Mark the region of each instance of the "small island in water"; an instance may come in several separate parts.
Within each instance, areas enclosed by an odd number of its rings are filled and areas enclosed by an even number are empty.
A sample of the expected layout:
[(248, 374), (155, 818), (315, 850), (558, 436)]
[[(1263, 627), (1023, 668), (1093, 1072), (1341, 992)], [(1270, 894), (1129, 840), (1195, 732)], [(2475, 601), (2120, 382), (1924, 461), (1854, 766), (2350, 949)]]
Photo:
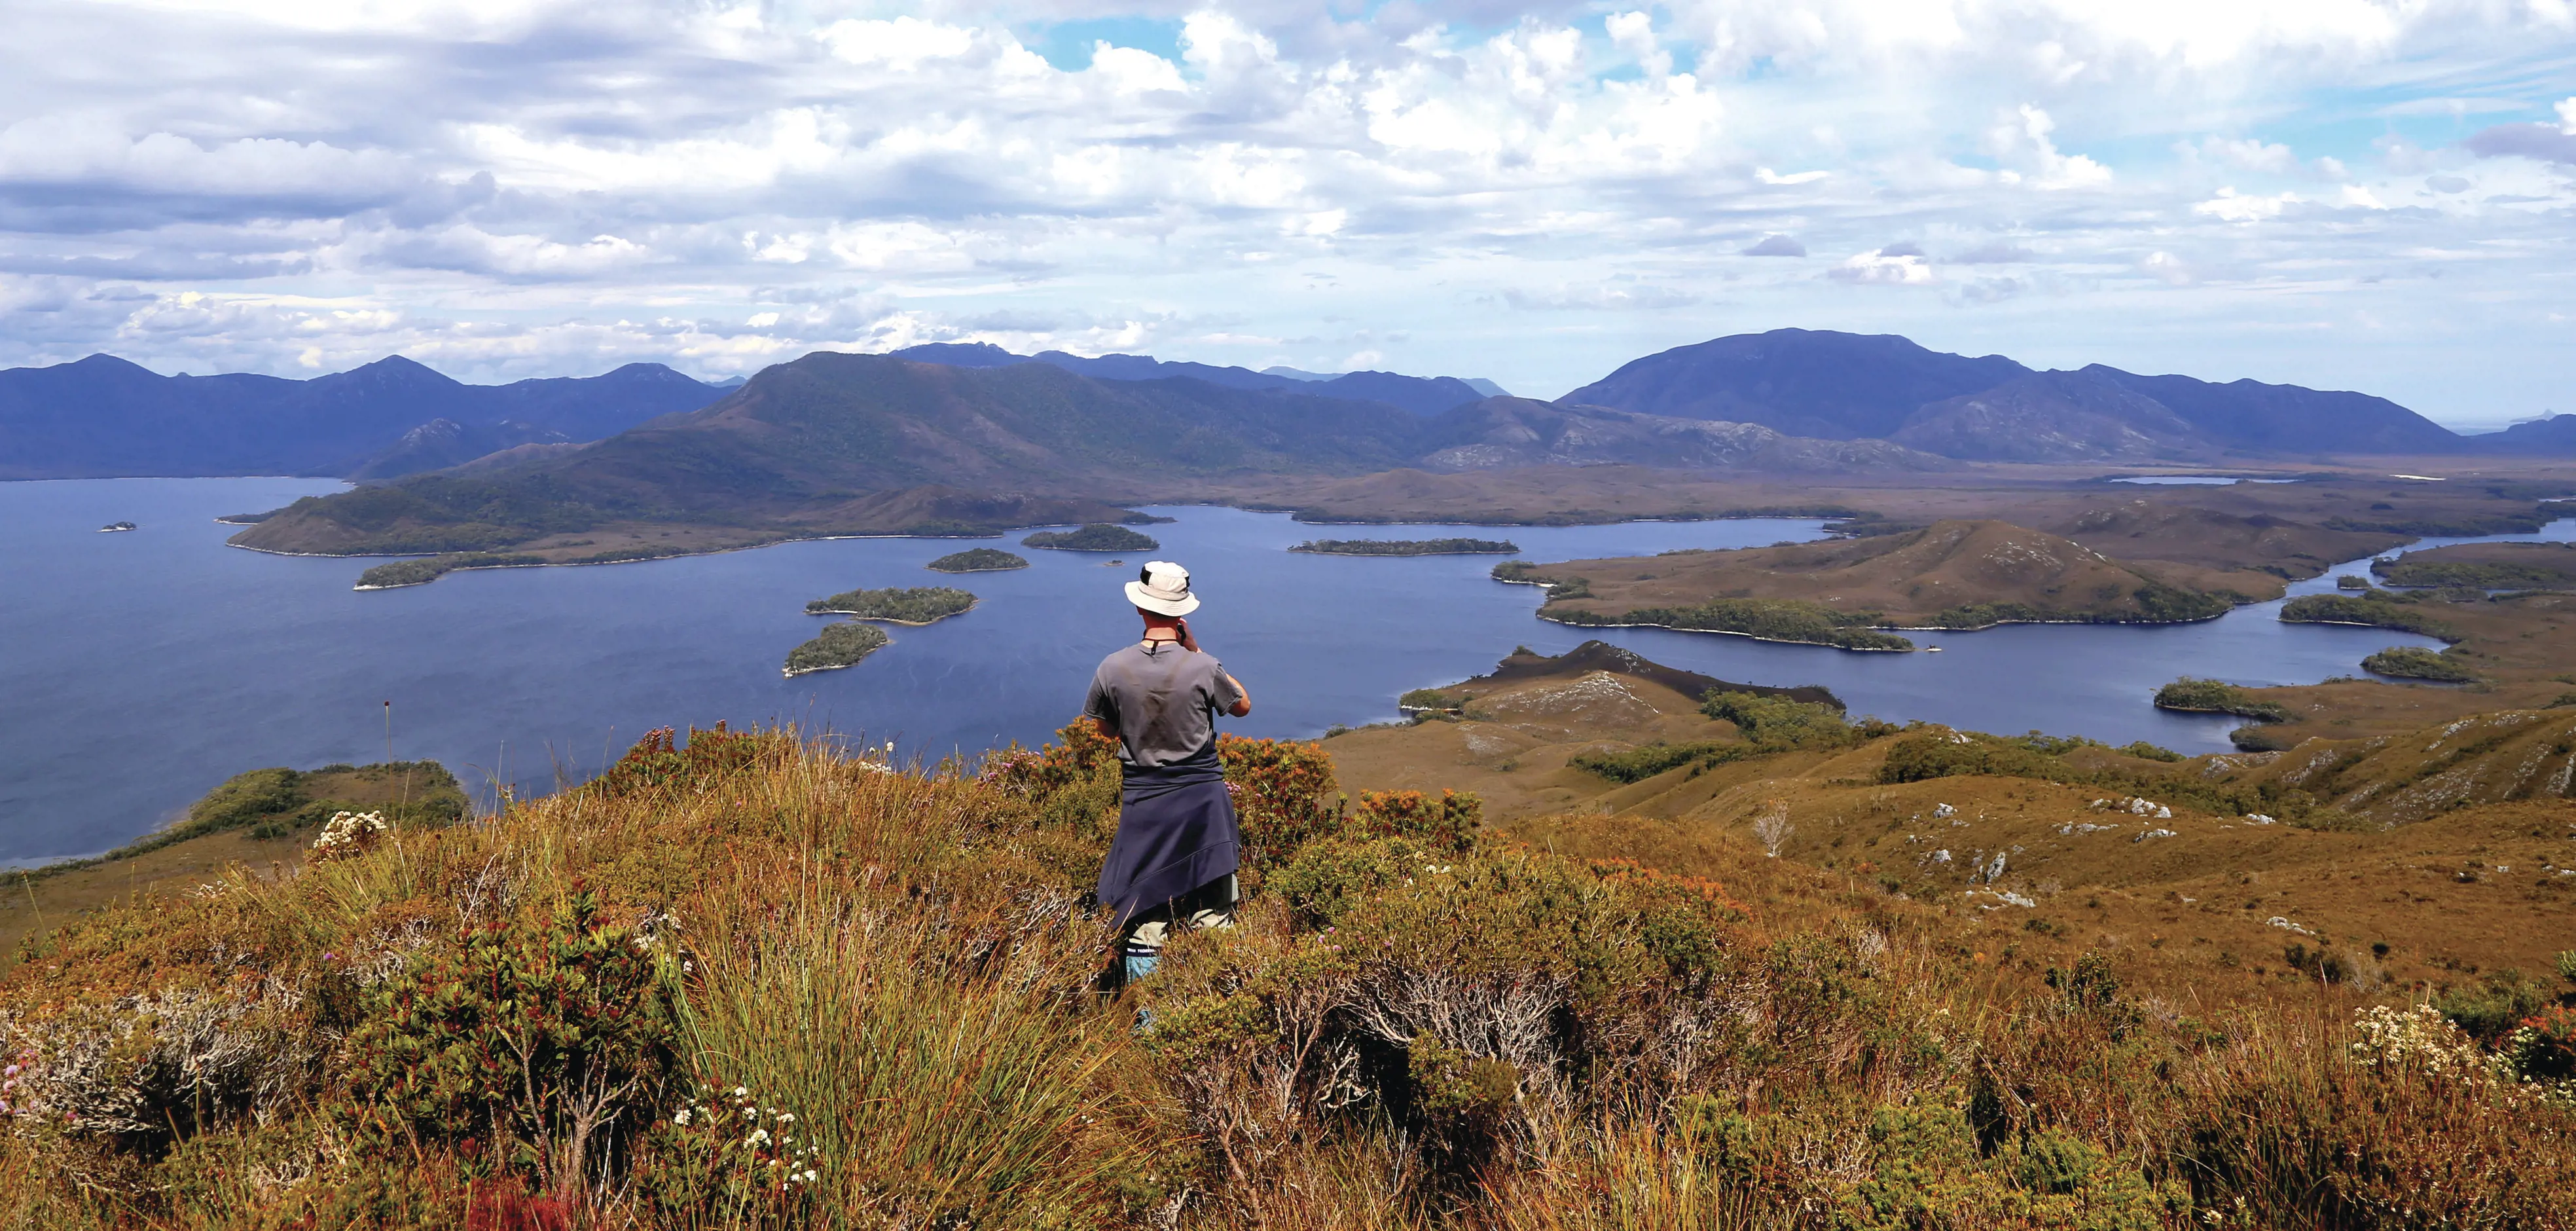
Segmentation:
[(1033, 533), (1022, 540), (1024, 546), (1064, 550), (1106, 552), (1149, 551), (1159, 548), (1159, 540), (1123, 527), (1106, 523), (1092, 523), (1073, 531)]
[(116, 521), (101, 527), (101, 533), (133, 531), (138, 528), (136, 524), (130, 521)]
[(1512, 542), (1463, 538), (1424, 540), (1313, 540), (1288, 548), (1294, 552), (1362, 556), (1413, 556), (1467, 554), (1516, 554), (1520, 549)]
[(844, 614), (860, 619), (919, 626), (967, 611), (975, 605), (977, 597), (966, 591), (943, 587), (853, 590), (807, 603), (808, 614)]
[(931, 570), (952, 573), (1003, 571), (1029, 567), (1029, 560), (1014, 553), (992, 548), (974, 548), (941, 557), (928, 563), (925, 567)]
[(783, 675), (789, 679), (807, 673), (850, 667), (890, 642), (890, 638), (883, 631), (867, 623), (851, 620), (830, 625), (814, 638), (798, 646), (787, 655), (783, 665)]

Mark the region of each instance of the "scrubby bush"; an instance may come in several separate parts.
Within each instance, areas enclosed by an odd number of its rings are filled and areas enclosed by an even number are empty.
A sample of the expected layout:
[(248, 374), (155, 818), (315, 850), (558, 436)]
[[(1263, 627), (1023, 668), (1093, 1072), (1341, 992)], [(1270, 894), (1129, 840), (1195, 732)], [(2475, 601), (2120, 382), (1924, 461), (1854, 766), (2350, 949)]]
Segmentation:
[(1585, 751), (1569, 757), (1568, 765), (1615, 782), (1635, 783), (1692, 763), (1712, 764), (1739, 758), (1753, 751), (1748, 745), (1702, 742), (1676, 744), (1657, 742), (1622, 751)]
[(1981, 734), (1935, 730), (1902, 737), (1891, 743), (1879, 779), (1889, 784), (1912, 782), (1958, 775), (1991, 775), (2063, 780), (2072, 773), (2062, 761), (2019, 742)]
[(611, 1174), (618, 1152), (666, 1100), (679, 1058), (671, 977), (647, 937), (604, 919), (596, 893), (575, 885), (571, 897), (536, 919), (499, 916), (467, 927), (463, 935), (371, 989), (362, 1022), (349, 1036), (344, 1061), (361, 1112), (351, 1119), (358, 1136), (390, 1128), (399, 1143), (481, 1141), (550, 1191), (574, 1191)]
[(1701, 709), (1708, 717), (1733, 723), (1753, 745), (1765, 751), (1838, 748), (1850, 745), (1881, 731), (1856, 729), (1836, 707), (1820, 703), (1799, 701), (1790, 697), (1718, 690), (1702, 697)]
[(1464, 852), (1473, 845), (1482, 812), (1482, 800), (1476, 795), (1445, 790), (1435, 797), (1416, 791), (1364, 792), (1340, 828), (1343, 835), (1366, 838), (1401, 837), (1423, 844), (1427, 849)]

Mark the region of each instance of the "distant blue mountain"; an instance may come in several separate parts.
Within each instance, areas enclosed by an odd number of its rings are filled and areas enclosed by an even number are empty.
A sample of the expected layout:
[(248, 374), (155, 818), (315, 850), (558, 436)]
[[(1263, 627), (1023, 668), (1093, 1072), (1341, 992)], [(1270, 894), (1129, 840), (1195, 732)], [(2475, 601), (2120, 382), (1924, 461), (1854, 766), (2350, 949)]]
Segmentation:
[(1451, 377), (1424, 378), (1369, 370), (1333, 376), (1276, 368), (1266, 371), (1183, 362), (1163, 362), (1148, 356), (1117, 354), (1088, 358), (1054, 350), (1025, 357), (988, 343), (928, 343), (890, 352), (894, 358), (974, 369), (1043, 362), (1096, 380), (1139, 381), (1186, 378), (1235, 389), (1256, 390), (1288, 389), (1305, 395), (1384, 403), (1427, 417), (1501, 392), (1491, 381), (1469, 381)]
[(2458, 452), (2463, 438), (2401, 405), (2373, 396), (2243, 380), (2220, 384), (2183, 376), (2142, 376), (2097, 364), (2072, 372), (2037, 372), (2001, 355), (1970, 357), (1930, 350), (1900, 336), (1785, 329), (1719, 338), (1638, 359), (1558, 400), (1672, 417), (1756, 423), (1789, 435), (1832, 440), (1887, 439), (1961, 458), (2038, 461), (2179, 459), (2224, 454), (2409, 454)]
[(2464, 451), (2479, 453), (2561, 457), (2576, 456), (2576, 414), (2562, 414), (2513, 424), (2501, 431), (2465, 437)]
[(302, 381), (251, 374), (167, 377), (103, 353), (64, 365), (0, 370), (0, 479), (275, 474), (387, 477), (468, 459), (453, 455), (474, 445), (597, 440), (666, 414), (698, 409), (724, 393), (659, 364), (630, 364), (597, 377), (526, 380), (499, 386), (466, 385), (399, 355), (352, 370)]

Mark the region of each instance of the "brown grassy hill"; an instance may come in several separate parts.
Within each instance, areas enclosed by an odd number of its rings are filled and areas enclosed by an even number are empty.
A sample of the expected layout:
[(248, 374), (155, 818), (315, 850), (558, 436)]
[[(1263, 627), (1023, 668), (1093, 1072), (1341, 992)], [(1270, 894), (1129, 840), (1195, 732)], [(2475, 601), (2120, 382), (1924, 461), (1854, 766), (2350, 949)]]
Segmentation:
[(1651, 557), (1581, 560), (1538, 566), (1532, 579), (1562, 582), (1580, 577), (1590, 593), (1556, 600), (1549, 608), (1611, 617), (1645, 608), (1684, 608), (1718, 599), (1750, 598), (1818, 603), (1844, 613), (1876, 612), (1879, 626), (1977, 627), (2005, 621), (2047, 619), (2134, 622), (2209, 618), (2225, 612), (2232, 601), (2183, 587), (2224, 580), (2204, 570), (2167, 564), (2150, 572), (2053, 535), (1997, 521), (1941, 521), (1921, 530), (1840, 541), (1725, 551), (1690, 551)]
[[(1552, 849), (1722, 877), (1764, 850), (1755, 822), (1775, 810), (1786, 830), (1779, 855), (1849, 877), (1855, 886), (1940, 906), (1962, 920), (1985, 957), (2034, 971), (2099, 946), (2121, 951), (2163, 985), (2228, 1000), (2319, 978), (2322, 954), (2338, 961), (2333, 977), (2381, 987), (2471, 987), (2493, 970), (2544, 971), (2573, 942), (2562, 921), (2576, 906), (2576, 808), (2567, 803), (2567, 745), (2576, 715), (2499, 714), (2367, 748), (2318, 742), (2291, 753), (2202, 757), (2171, 763), (2092, 745), (2043, 754), (2027, 743), (1925, 728), (1717, 762), (1686, 761), (1626, 783), (1583, 768), (1577, 759), (1683, 745), (1746, 749), (1734, 724), (1709, 719), (1689, 695), (1615, 670), (1484, 682), (1464, 721), (1356, 730), (1328, 741), (1345, 781), (1360, 789), (1476, 789), (1502, 832)], [(1984, 751), (2013, 771), (1888, 781), (1909, 740)], [(2297, 803), (2284, 789), (2312, 792), (2323, 807)]]
[(2273, 781), (2308, 792), (2342, 811), (2388, 826), (2422, 822), (2460, 808), (2514, 801), (2565, 802), (2576, 797), (2576, 709), (2490, 711), (2399, 734), (2359, 740), (2309, 740), (2288, 751), (2230, 755), (2208, 759), (2206, 771), (2252, 781)]
[(2090, 548), (2122, 559), (2172, 562), (2231, 572), (2230, 586), (2269, 598), (2282, 592), (2277, 579), (2313, 577), (2333, 565), (2381, 551), (2404, 540), (2389, 533), (2329, 529), (2318, 524), (2266, 512), (2243, 513), (2161, 500), (2139, 498), (2089, 507), (2031, 522)]

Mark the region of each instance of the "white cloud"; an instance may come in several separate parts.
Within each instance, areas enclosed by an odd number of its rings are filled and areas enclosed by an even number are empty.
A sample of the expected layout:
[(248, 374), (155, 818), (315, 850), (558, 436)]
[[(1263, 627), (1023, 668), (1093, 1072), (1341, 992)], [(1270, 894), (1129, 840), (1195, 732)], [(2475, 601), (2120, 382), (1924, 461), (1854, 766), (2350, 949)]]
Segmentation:
[(2233, 186), (2220, 187), (2215, 196), (2192, 207), (2195, 213), (2232, 223), (2249, 223), (2278, 217), (2287, 207), (2298, 203), (2302, 199), (2292, 191), (2270, 196), (2239, 194)]
[[(482, 375), (590, 371), (612, 356), (681, 359), (730, 371), (803, 349), (973, 337), (1024, 347), (1167, 349), (1180, 358), (1325, 366), (1365, 349), (1389, 366), (1492, 376), (1517, 389), (1570, 388), (1653, 346), (1765, 321), (1916, 333), (1929, 343), (2116, 363), (2142, 345), (2236, 347), (2282, 305), (2330, 287), (2341, 301), (2461, 349), (2437, 365), (2489, 390), (2524, 363), (2463, 360), (2539, 314), (2528, 279), (2576, 274), (2553, 229), (2576, 204), (2576, 100), (2487, 115), (2498, 99), (2528, 98), (2533, 49), (2564, 45), (2570, 7), (2517, 0), (2184, 0), (2148, 7), (2051, 0), (1679, 0), (1660, 6), (1442, 0), (1333, 8), (1222, 0), (1159, 7), (1021, 0), (1002, 10), (904, 0), (809, 9), (723, 0), (645, 0), (606, 8), (560, 0), (17, 0), (0, 73), (0, 364), (121, 348), (150, 363), (293, 369), (421, 347)], [(1176, 32), (1170, 45), (1040, 41), (1053, 22), (1139, 16)], [(2242, 373), (2291, 380), (2330, 340), (2269, 348)], [(2360, 97), (2388, 132), (2378, 147), (2342, 138)], [(1939, 286), (1938, 295), (1852, 295), (1843, 284)], [(2461, 143), (2451, 116), (2491, 124)]]
[(1936, 280), (1934, 270), (1918, 251), (1881, 250), (1856, 254), (1827, 273), (1835, 280), (1859, 284), (1901, 285), (1928, 285)]

